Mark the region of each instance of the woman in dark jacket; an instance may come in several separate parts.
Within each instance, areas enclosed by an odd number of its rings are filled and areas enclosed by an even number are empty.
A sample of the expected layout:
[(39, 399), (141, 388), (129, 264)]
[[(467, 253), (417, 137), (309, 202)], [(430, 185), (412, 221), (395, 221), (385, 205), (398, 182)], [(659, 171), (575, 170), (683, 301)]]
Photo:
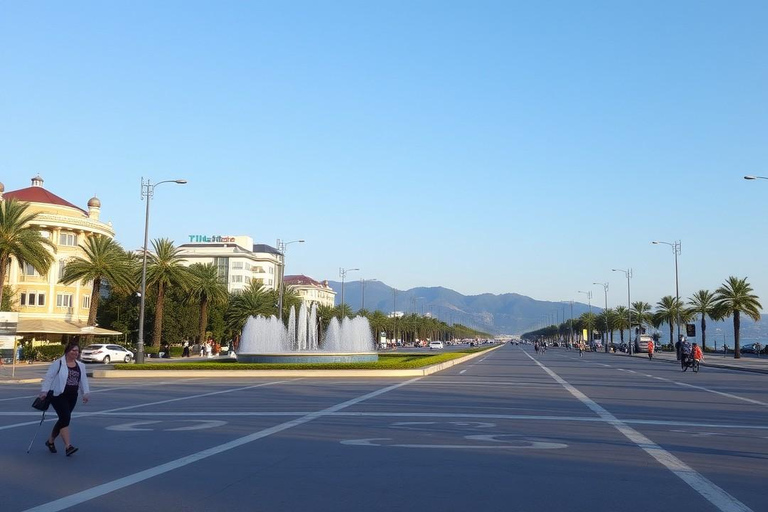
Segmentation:
[(51, 404), (59, 417), (52, 430), (51, 434), (45, 443), (51, 453), (56, 453), (55, 439), (60, 435), (65, 445), (66, 456), (70, 456), (79, 449), (70, 444), (70, 426), (71, 414), (77, 402), (78, 394), (82, 395), (82, 400), (85, 405), (89, 399), (89, 386), (84, 364), (78, 360), (80, 352), (79, 344), (72, 343), (67, 345), (63, 356), (51, 364), (42, 383), (40, 397), (44, 399), (49, 390), (53, 390)]

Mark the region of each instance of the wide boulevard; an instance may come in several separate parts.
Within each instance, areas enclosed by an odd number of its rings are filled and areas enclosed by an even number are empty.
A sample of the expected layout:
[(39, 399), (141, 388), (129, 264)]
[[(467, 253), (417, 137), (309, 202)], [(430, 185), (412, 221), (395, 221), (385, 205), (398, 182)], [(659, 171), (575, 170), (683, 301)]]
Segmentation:
[(81, 449), (71, 457), (49, 453), (43, 443), (56, 416), (51, 409), (30, 453), (26, 452), (41, 416), (29, 406), (40, 385), (17, 383), (0, 386), (0, 510), (155, 511), (517, 511), (768, 511), (768, 388), (765, 374), (705, 367), (696, 375), (671, 363), (624, 356), (553, 349), (537, 357), (530, 346), (505, 345), (468, 362), (429, 376), (410, 379), (375, 378), (185, 379), (91, 379), (91, 403), (77, 406), (72, 424), (73, 444)]

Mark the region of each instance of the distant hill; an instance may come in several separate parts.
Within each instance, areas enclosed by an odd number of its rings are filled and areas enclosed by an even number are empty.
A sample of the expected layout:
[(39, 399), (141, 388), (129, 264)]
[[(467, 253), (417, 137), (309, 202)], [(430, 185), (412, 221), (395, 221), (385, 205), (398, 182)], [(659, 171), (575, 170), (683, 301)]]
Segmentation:
[[(378, 310), (390, 314), (393, 310), (405, 313), (429, 314), (449, 324), (458, 323), (492, 334), (521, 334), (547, 325), (558, 324), (570, 318), (571, 308), (569, 303), (536, 300), (526, 296), (514, 293), (498, 295), (488, 294), (466, 296), (445, 287), (422, 287), (405, 290), (395, 290), (381, 281), (365, 281), (365, 309), (372, 311)], [(720, 347), (724, 339), (730, 347), (733, 343), (732, 319), (716, 322), (707, 319), (707, 345), (711, 346), (716, 338)], [(754, 322), (742, 315), (741, 337), (744, 342), (759, 339), (768, 339), (768, 322)], [(362, 307), (361, 284), (359, 280), (344, 283), (344, 300), (355, 312)], [(573, 318), (589, 311), (588, 304), (573, 302)], [(329, 285), (337, 292), (336, 303), (341, 303), (341, 282), (329, 281)], [(659, 330), (665, 341), (669, 336), (667, 326), (662, 326)], [(592, 311), (597, 315), (603, 309), (593, 304)], [(697, 334), (700, 338), (700, 323), (696, 321)]]
[[(529, 297), (513, 293), (500, 295), (486, 294), (467, 296), (443, 287), (422, 287), (405, 290), (395, 290), (381, 281), (365, 281), (365, 309), (372, 311), (378, 310), (390, 314), (393, 310), (405, 313), (429, 314), (449, 324), (458, 323), (493, 334), (519, 334), (545, 326), (562, 322), (570, 318), (571, 311), (570, 304), (536, 300)], [(344, 300), (355, 312), (361, 308), (363, 299), (360, 281), (345, 282), (344, 291)], [(573, 307), (574, 318), (589, 310), (589, 305), (574, 302)], [(337, 292), (336, 299), (337, 305), (341, 300), (341, 282), (329, 281), (329, 285)], [(597, 313), (603, 310), (593, 305), (593, 312)]]

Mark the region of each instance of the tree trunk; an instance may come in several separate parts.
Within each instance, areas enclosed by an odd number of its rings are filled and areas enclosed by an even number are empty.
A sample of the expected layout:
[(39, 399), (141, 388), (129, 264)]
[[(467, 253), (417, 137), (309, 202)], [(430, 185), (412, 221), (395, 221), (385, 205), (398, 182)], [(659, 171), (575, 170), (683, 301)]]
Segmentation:
[(702, 313), (701, 326), (702, 348), (702, 352), (704, 352), (706, 348), (706, 326), (705, 315), (703, 314)]
[[(677, 360), (680, 360), (680, 354), (675, 341), (671, 341), (672, 345), (676, 350), (676, 356)], [(670, 340), (673, 340), (674, 333), (672, 321), (669, 322), (670, 332)]]
[(205, 338), (207, 323), (208, 311), (208, 301), (206, 296), (201, 301), (201, 305), (199, 329), (199, 342), (203, 342)]
[(96, 277), (93, 282), (91, 297), (91, 301), (89, 309), (89, 313), (87, 321), (88, 326), (96, 326), (96, 319), (100, 296), (100, 291), (101, 279)]
[(153, 338), (152, 339), (152, 346), (160, 346), (162, 331), (163, 303), (164, 299), (164, 287), (161, 282), (158, 286), (158, 291), (156, 309), (155, 314)]
[(9, 257), (5, 255), (0, 258), (0, 304), (2, 304), (6, 274), (9, 262)]
[(740, 311), (736, 310), (734, 313), (733, 323), (734, 329), (734, 358), (741, 358), (740, 349)]

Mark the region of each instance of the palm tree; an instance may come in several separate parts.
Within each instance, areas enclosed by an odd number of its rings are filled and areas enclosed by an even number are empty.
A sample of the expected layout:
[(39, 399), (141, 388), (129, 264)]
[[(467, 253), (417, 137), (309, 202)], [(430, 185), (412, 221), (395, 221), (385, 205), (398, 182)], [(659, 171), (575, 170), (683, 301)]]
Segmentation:
[[(637, 322), (638, 328), (638, 333), (642, 333), (644, 326), (653, 323), (653, 316), (651, 312), (651, 306), (649, 303), (642, 301), (637, 301), (632, 303), (632, 318), (634, 322)], [(628, 340), (628, 344), (634, 347), (630, 329), (630, 339)]]
[(706, 350), (706, 317), (708, 316), (713, 320), (719, 320), (715, 316), (715, 295), (707, 290), (699, 290), (689, 299), (688, 304), (692, 306), (691, 311), (694, 313), (701, 315), (701, 328), (702, 350)]
[(614, 327), (619, 330), (620, 338), (620, 344), (624, 344), (624, 335), (623, 333), (624, 329), (630, 329), (627, 308), (623, 306), (617, 306), (615, 309), (615, 313), (616, 315)]
[[(30, 204), (20, 202), (14, 199), (0, 200), (0, 284), (4, 283), (11, 259), (15, 258), (21, 269), (25, 263), (31, 265), (39, 274), (46, 274), (54, 260), (51, 250), (55, 252), (55, 246), (49, 239), (42, 236), (39, 229), (30, 225), (39, 214), (26, 212)], [(1, 305), (4, 291), (4, 287), (0, 286), (0, 303)]]
[(200, 343), (204, 342), (208, 323), (208, 310), (210, 306), (222, 305), (226, 303), (228, 296), (226, 287), (219, 278), (217, 267), (211, 263), (195, 263), (188, 268), (192, 276), (189, 298), (200, 305), (200, 312), (197, 342)]
[(671, 343), (674, 343), (674, 327), (677, 320), (681, 305), (680, 301), (674, 297), (669, 295), (664, 297), (656, 304), (657, 308), (652, 318), (652, 323), (654, 327), (658, 328), (664, 323), (669, 324), (670, 337)]
[(229, 330), (236, 333), (241, 331), (250, 316), (257, 316), (261, 315), (267, 317), (277, 314), (277, 291), (264, 288), (262, 284), (256, 281), (251, 281), (248, 287), (241, 292), (230, 295), (229, 304), (225, 316), (226, 325)]
[(134, 269), (129, 258), (118, 242), (108, 236), (96, 235), (87, 238), (80, 246), (86, 257), (77, 256), (67, 262), (60, 282), (67, 285), (79, 280), (83, 285), (92, 282), (91, 298), (87, 322), (88, 326), (95, 326), (100, 299), (101, 285), (106, 280), (112, 288), (125, 291), (135, 288)]
[(171, 287), (180, 287), (186, 290), (190, 287), (192, 280), (189, 268), (183, 265), (183, 258), (179, 255), (180, 251), (170, 239), (162, 238), (153, 241), (154, 253), (149, 254), (149, 262), (147, 268), (147, 287), (156, 289), (157, 297), (152, 346), (159, 346), (162, 334), (163, 314), (164, 301), (166, 292)]
[(760, 311), (762, 307), (759, 301), (759, 297), (753, 294), (753, 290), (746, 278), (740, 279), (731, 275), (724, 284), (715, 291), (715, 316), (719, 318), (725, 318), (733, 316), (734, 338), (734, 358), (740, 358), (740, 326), (741, 314), (743, 313), (755, 321), (759, 321), (761, 317)]

